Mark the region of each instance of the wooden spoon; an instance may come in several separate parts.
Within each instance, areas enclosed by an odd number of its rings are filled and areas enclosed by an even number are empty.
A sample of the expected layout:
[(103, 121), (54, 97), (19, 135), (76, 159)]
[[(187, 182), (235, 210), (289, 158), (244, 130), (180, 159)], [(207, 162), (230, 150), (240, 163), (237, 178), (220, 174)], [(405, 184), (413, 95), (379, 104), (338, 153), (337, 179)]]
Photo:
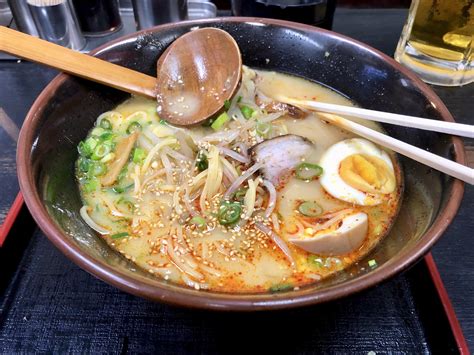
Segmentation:
[(157, 88), (158, 114), (167, 121), (181, 125), (195, 124), (202, 121), (202, 117), (208, 118), (220, 111), (225, 101), (230, 99), (240, 83), (242, 63), (240, 51), (236, 42), (227, 32), (213, 28), (206, 28), (192, 31), (178, 38), (163, 54), (157, 62)]
[(242, 62), (239, 48), (234, 39), (225, 31), (214, 28), (207, 28), (191, 31), (174, 41), (159, 59), (157, 65), (158, 79), (100, 59), (92, 57), (8, 28), (0, 26), (0, 51), (49, 66), (65, 72), (134, 94), (158, 99), (159, 116), (173, 124), (189, 125), (201, 122), (220, 111), (226, 100), (230, 99), (240, 83)]

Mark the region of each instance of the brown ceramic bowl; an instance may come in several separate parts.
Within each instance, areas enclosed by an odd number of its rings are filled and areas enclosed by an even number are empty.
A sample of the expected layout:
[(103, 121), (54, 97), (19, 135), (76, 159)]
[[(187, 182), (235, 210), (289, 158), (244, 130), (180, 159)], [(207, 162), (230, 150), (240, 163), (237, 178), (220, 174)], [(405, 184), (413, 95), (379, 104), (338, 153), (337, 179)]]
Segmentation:
[[(95, 276), (127, 292), (153, 300), (191, 307), (221, 310), (255, 310), (288, 308), (329, 301), (373, 286), (404, 270), (423, 256), (439, 238), (452, 220), (459, 206), (463, 193), (462, 183), (408, 159), (400, 158), (405, 174), (405, 192), (399, 216), (391, 232), (368, 257), (350, 269), (326, 281), (299, 290), (273, 294), (228, 294), (193, 290), (159, 280), (136, 268), (107, 246), (79, 217), (81, 201), (74, 177), (74, 162), (77, 157), (76, 146), (86, 135), (98, 115), (114, 107), (129, 95), (122, 92), (67, 75), (61, 74), (52, 81), (34, 103), (22, 128), (18, 148), (18, 170), (21, 188), (26, 202), (35, 220), (54, 245), (81, 267)], [(94, 52), (97, 57), (155, 76), (155, 61), (173, 40), (194, 26), (209, 26), (222, 28), (234, 36), (242, 51), (244, 63), (252, 67), (285, 72), (327, 85), (347, 96), (363, 107), (442, 120), (454, 121), (444, 105), (431, 89), (410, 72), (385, 55), (365, 45), (335, 33), (304, 25), (275, 20), (240, 18), (222, 18), (218, 19), (166, 25), (127, 36), (103, 46)], [(463, 145), (459, 139), (440, 134), (386, 125), (389, 134), (422, 148), (464, 164)], [(376, 258), (379, 267), (373, 269), (368, 268), (367, 261)]]

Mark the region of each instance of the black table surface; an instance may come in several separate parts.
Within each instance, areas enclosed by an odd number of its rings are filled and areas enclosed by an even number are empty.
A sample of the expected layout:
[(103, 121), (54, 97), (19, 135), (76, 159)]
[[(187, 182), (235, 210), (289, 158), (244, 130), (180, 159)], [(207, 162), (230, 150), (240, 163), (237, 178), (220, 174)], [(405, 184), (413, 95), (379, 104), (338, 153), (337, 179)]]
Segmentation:
[[(243, 351), (258, 342), (260, 348), (290, 352), (294, 341), (301, 342), (296, 348), (299, 352), (313, 352), (317, 350), (348, 352), (393, 351), (424, 353), (436, 350), (437, 334), (428, 333), (415, 323), (420, 320), (436, 322), (436, 315), (426, 314), (426, 308), (433, 298), (433, 290), (418, 281), (421, 273), (426, 272), (421, 265), (376, 288), (331, 304), (299, 311), (278, 313), (255, 316), (235, 315), (228, 316), (189, 311), (156, 304), (125, 294), (97, 280), (74, 265), (63, 256), (37, 231), (30, 240), (23, 230), (10, 236), (26, 248), (22, 261), (0, 307), (0, 353), (27, 351), (66, 352), (106, 351), (118, 352), (128, 349), (134, 352), (222, 352), (226, 350)], [(458, 215), (441, 240), (433, 249), (433, 254), (470, 348), (474, 348), (474, 237), (474, 187), (466, 186), (465, 196)], [(375, 10), (337, 9), (334, 30), (364, 42), (392, 56), (407, 13), (403, 10)], [(0, 107), (19, 126), (31, 104), (44, 86), (53, 78), (56, 72), (28, 62), (0, 61)], [(14, 159), (15, 141), (0, 127), (0, 221), (3, 219), (18, 189)], [(459, 88), (434, 87), (458, 122), (474, 124), (474, 84)], [(466, 140), (468, 152), (472, 153), (474, 144), (473, 140)], [(420, 304), (420, 300), (426, 299), (426, 304)], [(345, 339), (340, 339), (341, 334), (346, 334)]]

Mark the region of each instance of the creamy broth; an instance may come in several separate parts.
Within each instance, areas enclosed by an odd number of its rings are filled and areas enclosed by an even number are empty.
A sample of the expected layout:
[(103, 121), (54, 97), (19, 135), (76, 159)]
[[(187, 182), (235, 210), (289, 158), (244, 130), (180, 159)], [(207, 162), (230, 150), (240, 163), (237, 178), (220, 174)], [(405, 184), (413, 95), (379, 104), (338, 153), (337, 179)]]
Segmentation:
[[(330, 103), (353, 105), (349, 100), (329, 89), (302, 79), (272, 72), (254, 71), (246, 68), (241, 88), (227, 107), (227, 115), (218, 117), (210, 126), (203, 125), (190, 128), (172, 127), (158, 118), (155, 101), (133, 97), (98, 118), (95, 126), (79, 147), (80, 157), (77, 164), (77, 176), (84, 204), (81, 214), (88, 224), (101, 234), (108, 244), (143, 269), (160, 278), (194, 288), (234, 293), (286, 291), (320, 281), (349, 266), (368, 253), (389, 230), (397, 213), (401, 189), (401, 173), (394, 154), (388, 151), (397, 183), (394, 190), (379, 196), (379, 203), (371, 206), (349, 202), (346, 197), (328, 193), (317, 176), (302, 180), (298, 168), (302, 163), (319, 164), (331, 147), (354, 136), (322, 121), (315, 114), (303, 113), (303, 119), (286, 108), (273, 112), (271, 97), (281, 94), (299, 98), (312, 98)], [(343, 217), (362, 212), (367, 218), (367, 230), (363, 236), (363, 241), (352, 250), (339, 254), (332, 252), (313, 253), (292, 242), (292, 238), (308, 239), (321, 236), (317, 230), (333, 219), (335, 224), (326, 226), (325, 233), (331, 233), (344, 224)], [(259, 161), (257, 148), (250, 148), (275, 137), (295, 137), (301, 141), (306, 153), (276, 183), (263, 173), (265, 162)], [(360, 154), (356, 160), (350, 156), (347, 162), (356, 171), (359, 163), (373, 170), (379, 160), (358, 162), (367, 155)], [(230, 194), (233, 184), (253, 168), (257, 169)], [(269, 185), (276, 190), (276, 202), (272, 207)], [(377, 124), (363, 122), (372, 128), (382, 130)], [(319, 211), (306, 212), (308, 204)], [(118, 161), (125, 158), (123, 167)], [(365, 201), (373, 201), (371, 194)]]

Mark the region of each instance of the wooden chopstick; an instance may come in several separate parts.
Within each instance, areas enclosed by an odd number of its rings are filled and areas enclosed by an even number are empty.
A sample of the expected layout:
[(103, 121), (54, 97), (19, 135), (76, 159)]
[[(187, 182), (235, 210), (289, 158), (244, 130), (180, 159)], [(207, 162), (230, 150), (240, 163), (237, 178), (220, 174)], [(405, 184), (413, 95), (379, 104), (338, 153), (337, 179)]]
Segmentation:
[(325, 103), (309, 100), (299, 100), (281, 96), (277, 98), (279, 101), (301, 107), (322, 112), (345, 115), (362, 118), (373, 121), (426, 130), (444, 133), (465, 137), (474, 138), (474, 126), (470, 125), (443, 121), (385, 112), (347, 106)]
[(472, 185), (474, 184), (474, 169), (465, 166), (455, 162), (406, 143), (364, 126), (339, 116), (327, 113), (318, 113), (318, 116), (332, 124), (370, 140), (380, 145), (388, 148), (412, 159), (444, 173), (459, 179)]

